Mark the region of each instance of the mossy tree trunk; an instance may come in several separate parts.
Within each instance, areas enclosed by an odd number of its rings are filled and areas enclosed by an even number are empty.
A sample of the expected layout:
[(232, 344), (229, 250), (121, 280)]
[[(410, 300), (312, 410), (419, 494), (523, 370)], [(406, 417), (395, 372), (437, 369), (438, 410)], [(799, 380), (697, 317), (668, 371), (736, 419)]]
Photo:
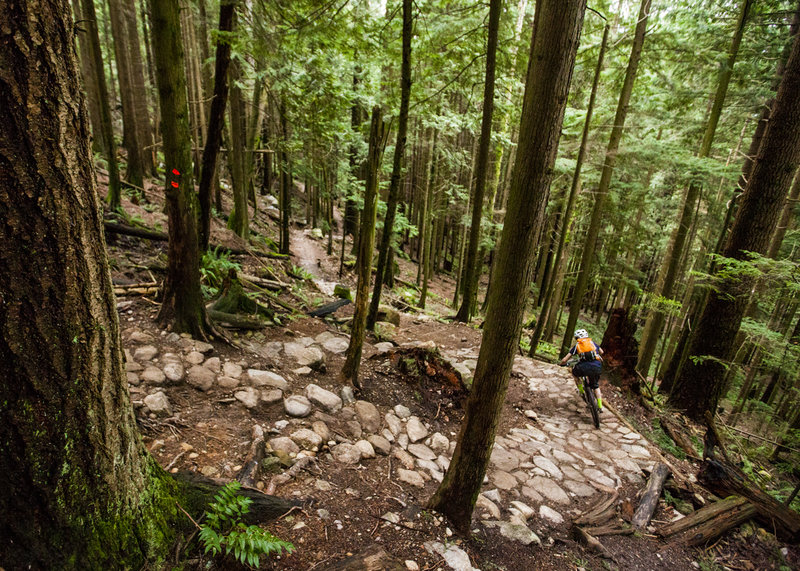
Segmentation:
[(428, 503), (429, 507), (445, 514), (458, 530), (469, 530), (472, 512), (488, 465), (496, 431), (507, 389), (510, 371), (516, 353), (531, 276), (531, 261), (544, 215), (576, 53), (586, 5), (586, 0), (537, 0), (536, 5), (530, 59), (522, 112), (517, 160), (512, 175), (506, 219), (497, 253), (496, 278), (490, 297), (475, 377), (452, 461), (441, 485)]
[(409, 106), (411, 89), (411, 42), (413, 31), (413, 25), (412, 4), (411, 0), (403, 0), (403, 39), (401, 73), (401, 98), (399, 115), (397, 140), (395, 145), (394, 156), (382, 236), (378, 260), (376, 277), (367, 320), (367, 330), (373, 330), (376, 321), (383, 285), (387, 281), (386, 274), (390, 272), (389, 255), (393, 247), (394, 223), (397, 208), (407, 135)]
[(370, 127), (369, 150), (366, 167), (366, 183), (361, 221), (361, 228), (357, 261), (357, 274), (358, 278), (355, 305), (350, 340), (346, 354), (346, 359), (341, 372), (342, 379), (351, 382), (355, 387), (360, 388), (358, 377), (365, 331), (374, 242), (377, 205), (379, 171), (383, 150), (385, 135), (385, 125), (380, 112), (380, 107), (373, 108)]
[(193, 183), (191, 147), (191, 138), (188, 122), (188, 108), (183, 50), (180, 29), (178, 0), (151, 0), (152, 36), (161, 113), (161, 131), (167, 176), (165, 191), (169, 230), (168, 262), (162, 304), (158, 320), (175, 332), (185, 332), (203, 340), (212, 330), (207, 318), (200, 287), (199, 257), (197, 227), (199, 207)]
[(55, 0), (47, 8), (47, 17), (40, 17), (45, 7), (12, 1), (4, 4), (4, 24), (0, 33), (0, 107), (5, 110), (0, 119), (0, 215), (5, 222), (0, 226), (0, 375), (11, 382), (0, 382), (0, 440), (4, 443), (0, 461), (0, 536), (5, 539), (0, 555), (0, 565), (8, 569), (79, 569), (142, 568), (165, 558), (180, 521), (172, 492), (174, 485), (143, 447), (133, 416), (125, 377), (117, 314), (107, 262), (100, 205), (97, 197), (86, 112), (83, 104), (74, 49), (74, 29), (67, 2)]
[[(793, 46), (775, 102), (775, 106), (723, 254), (727, 258), (746, 259), (748, 252), (764, 254), (768, 248), (800, 160), (800, 91), (800, 36), (796, 36)], [(701, 422), (706, 411), (714, 414), (718, 402), (724, 392), (724, 363), (732, 357), (733, 343), (739, 328), (751, 294), (752, 284), (750, 278), (738, 280), (727, 279), (708, 297), (697, 326), (692, 333), (688, 346), (688, 355), (704, 358), (698, 362), (688, 358), (675, 379), (669, 403), (679, 409), (684, 410), (690, 418)]]

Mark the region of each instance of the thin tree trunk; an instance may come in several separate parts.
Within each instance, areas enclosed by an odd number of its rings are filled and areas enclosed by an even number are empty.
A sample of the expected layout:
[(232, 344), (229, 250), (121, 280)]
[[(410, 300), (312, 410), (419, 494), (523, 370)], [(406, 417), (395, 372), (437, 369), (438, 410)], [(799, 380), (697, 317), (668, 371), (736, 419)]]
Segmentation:
[(560, 353), (566, 352), (570, 345), (586, 291), (594, 256), (597, 241), (604, 212), (604, 204), (608, 193), (627, 114), (647, 29), (647, 23), (650, 10), (651, 0), (642, 0), (638, 16), (634, 39), (609, 141), (606, 152), (600, 180), (586, 237), (583, 246), (580, 270), (570, 303), (570, 311)]
[(403, 0), (403, 39), (401, 73), (401, 96), (397, 140), (395, 146), (392, 170), (386, 210), (378, 260), (376, 278), (366, 324), (367, 330), (373, 330), (376, 321), (381, 295), (389, 260), (389, 252), (393, 248), (394, 224), (400, 187), (407, 135), (408, 117), (411, 88), (411, 43), (413, 27), (412, 0)]
[[(480, 141), (475, 172), (475, 185), (469, 242), (467, 249), (464, 286), (464, 293), (460, 307), (455, 317), (457, 321), (468, 323), (472, 318), (481, 266), (477, 255), (481, 232), (481, 223), (488, 166), (489, 151), (491, 146), (491, 137), (492, 117), (494, 109), (495, 71), (500, 13), (502, 9), (502, 0), (490, 0), (489, 15), (487, 30), (486, 72), (485, 77)], [(493, 205), (489, 204), (489, 210), (493, 212)]]
[(517, 350), (523, 315), (522, 309), (528, 292), (531, 274), (531, 261), (537, 234), (545, 209), (576, 52), (586, 4), (585, 0), (537, 0), (531, 45), (531, 54), (521, 119), (518, 157), (513, 172), (509, 195), (509, 206), (497, 256), (497, 275), (490, 299), (477, 368), (453, 458), (441, 484), (428, 503), (429, 507), (445, 514), (458, 530), (468, 531), (475, 502), (478, 496), (488, 464), (507, 388), (511, 366)]
[[(217, 175), (217, 165), (224, 121), (224, 113), (227, 102), (228, 92), (228, 70), (231, 54), (231, 46), (229, 41), (218, 41), (216, 48), (215, 75), (214, 80), (214, 93), (209, 114), (208, 129), (208, 134), (203, 152), (202, 167), (198, 194), (200, 206), (199, 246), (201, 251), (207, 250), (210, 238), (210, 226), (212, 191), (212, 187)], [(222, 34), (231, 32), (235, 29), (236, 21), (236, 0), (223, 0), (220, 5), (219, 30)]]
[(280, 148), (280, 160), (281, 174), (280, 197), (279, 203), (281, 216), (280, 243), (280, 253), (288, 255), (290, 252), (290, 240), (289, 231), (291, 212), (291, 175), (290, 171), (291, 167), (288, 157), (288, 119), (286, 113), (285, 103), (281, 101), (279, 114), (280, 118), (282, 140)]
[(249, 238), (249, 214), (247, 200), (247, 184), (245, 180), (244, 165), (244, 139), (246, 135), (241, 88), (237, 82), (240, 76), (239, 65), (235, 60), (229, 67), (230, 99), (229, 103), (231, 144), (229, 154), (234, 202), (234, 207), (228, 219), (228, 227), (234, 231), (237, 235), (245, 239)]
[(361, 387), (358, 376), (364, 339), (367, 314), (367, 305), (371, 275), (377, 205), (379, 171), (383, 150), (385, 134), (385, 125), (381, 115), (380, 108), (376, 106), (372, 112), (369, 143), (369, 152), (366, 168), (366, 182), (357, 267), (358, 280), (356, 292), (355, 310), (352, 325), (350, 340), (340, 378), (351, 383), (357, 388)]

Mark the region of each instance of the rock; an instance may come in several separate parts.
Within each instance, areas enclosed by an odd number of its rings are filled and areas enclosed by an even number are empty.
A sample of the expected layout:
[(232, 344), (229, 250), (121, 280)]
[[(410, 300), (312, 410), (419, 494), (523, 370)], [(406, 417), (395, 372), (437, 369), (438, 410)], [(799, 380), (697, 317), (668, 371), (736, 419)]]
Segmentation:
[(485, 495), (480, 494), (477, 499), (475, 507), (481, 509), (486, 510), (492, 518), (499, 520), (501, 518), (501, 514), (500, 510), (496, 504), (484, 496)]
[(381, 423), (380, 413), (372, 403), (361, 400), (355, 402), (354, 407), (359, 420), (364, 430), (370, 433), (376, 433), (380, 427)]
[(512, 501), (509, 505), (519, 512), (523, 519), (527, 521), (535, 512), (531, 507), (524, 503), (520, 501)]
[(270, 405), (275, 404), (279, 402), (283, 399), (283, 392), (279, 389), (272, 389), (268, 390), (261, 390), (261, 399), (265, 404)]
[(341, 463), (348, 464), (358, 464), (361, 458), (361, 452), (359, 448), (349, 443), (342, 443), (335, 446), (331, 451), (334, 459)]
[(518, 456), (510, 452), (496, 443), (491, 453), (490, 462), (499, 469), (507, 472), (511, 472), (515, 470), (519, 467), (520, 460)]
[(375, 336), (379, 341), (383, 342), (387, 342), (393, 340), (396, 334), (396, 326), (389, 323), (383, 322), (376, 322), (374, 328), (374, 332)]
[(400, 448), (393, 448), (392, 455), (400, 461), (400, 462), (405, 468), (410, 470), (414, 468), (415, 464), (415, 460), (409, 453), (404, 450)]
[(164, 365), (162, 370), (166, 378), (172, 382), (175, 383), (179, 382), (183, 380), (185, 376), (185, 371), (183, 365), (179, 362), (169, 362)]
[(205, 359), (202, 353), (197, 351), (193, 351), (186, 355), (185, 360), (189, 363), (193, 365), (198, 365), (203, 363)]
[(161, 390), (155, 393), (144, 397), (143, 402), (151, 412), (159, 416), (167, 417), (172, 415), (172, 411), (170, 403), (166, 395)]
[(305, 376), (309, 375), (313, 372), (311, 368), (306, 366), (304, 366), (293, 370), (292, 372), (297, 375), (301, 376)]
[(240, 384), (240, 380), (235, 378), (225, 376), (221, 376), (217, 378), (217, 383), (220, 388), (227, 389), (232, 389), (238, 387)]
[(269, 371), (254, 369), (247, 369), (247, 375), (251, 385), (255, 387), (269, 386), (277, 388), (285, 391), (289, 389), (289, 385), (285, 378), (273, 372)]
[(428, 430), (416, 416), (410, 417), (406, 426), (406, 432), (411, 442), (417, 442), (427, 437), (429, 433)]
[(432, 461), (436, 459), (437, 455), (429, 448), (423, 444), (419, 443), (408, 444), (408, 452), (420, 459)]
[(346, 299), (352, 301), (352, 296), (350, 288), (341, 284), (335, 284), (333, 295), (338, 298), (342, 299)]
[(166, 377), (162, 370), (154, 366), (147, 366), (141, 374), (140, 372), (140, 379), (144, 382), (157, 385), (163, 384), (166, 379)]
[(349, 340), (339, 337), (335, 337), (335, 338), (325, 341), (322, 345), (323, 348), (328, 351), (335, 354), (339, 354), (344, 353), (347, 349), (349, 345)]
[(541, 541), (537, 535), (526, 526), (509, 522), (499, 522), (487, 521), (483, 523), (487, 527), (494, 527), (499, 528), (501, 535), (511, 540), (520, 542), (524, 545), (529, 545), (533, 542), (541, 546)]
[(314, 370), (324, 372), (325, 370), (325, 362), (323, 353), (318, 347), (305, 347), (302, 343), (292, 342), (289, 343), (284, 343), (284, 350), (287, 356), (295, 360), (301, 366), (308, 366)]
[(376, 453), (372, 445), (369, 441), (363, 439), (356, 441), (355, 446), (361, 451), (361, 457), (367, 459), (376, 458)]
[(354, 393), (352, 386), (346, 385), (341, 388), (340, 393), (341, 398), (344, 405), (348, 405), (354, 403), (356, 399)]
[(497, 470), (491, 477), (491, 480), (496, 487), (503, 490), (511, 490), (516, 488), (519, 484), (518, 480), (510, 474), (501, 470)]
[(203, 362), (203, 366), (216, 373), (219, 373), (221, 369), (221, 363), (219, 357), (212, 357), (207, 359)]
[(199, 352), (203, 354), (207, 354), (213, 351), (214, 349), (213, 345), (202, 341), (193, 341), (193, 351)]
[(127, 360), (125, 365), (126, 367), (126, 371), (129, 372), (136, 372), (141, 371), (145, 368), (144, 367), (138, 363), (129, 359), (130, 360)]
[(557, 525), (563, 523), (564, 519), (562, 515), (548, 506), (542, 503), (539, 508), (539, 514), (542, 518), (547, 520)]
[(346, 421), (345, 426), (345, 431), (348, 435), (354, 439), (359, 439), (362, 437), (363, 431), (361, 426), (359, 422), (354, 420)]
[(394, 349), (395, 345), (393, 343), (386, 341), (388, 342), (380, 342), (375, 344), (374, 346), (377, 351), (379, 355), (386, 353)]
[(315, 384), (309, 384), (305, 390), (305, 394), (309, 401), (318, 406), (331, 413), (334, 413), (338, 411), (342, 408), (342, 399), (334, 393), (322, 388)]
[(398, 404), (393, 408), (395, 415), (401, 419), (407, 419), (411, 416), (411, 412), (409, 408), (402, 404)]
[(391, 450), (391, 445), (389, 441), (385, 438), (380, 435), (372, 434), (367, 437), (367, 439), (377, 453), (385, 456), (389, 454)]
[(399, 480), (417, 487), (424, 487), (425, 481), (421, 475), (417, 471), (399, 468), (397, 471), (398, 479)]
[(315, 482), (315, 487), (317, 490), (324, 491), (330, 491), (334, 488), (333, 487), (331, 483), (325, 480), (317, 479)]
[(143, 344), (152, 343), (155, 339), (151, 334), (137, 330), (132, 332), (128, 338), (130, 342), (139, 344)]
[(297, 342), (305, 347), (309, 347), (315, 344), (315, 340), (313, 338), (307, 337), (302, 337), (297, 340)]
[(290, 424), (288, 420), (282, 419), (282, 420), (275, 421), (274, 426), (276, 430), (281, 431), (287, 427)]
[(398, 327), (400, 326), (400, 313), (395, 309), (385, 305), (380, 305), (378, 310), (377, 319), (378, 322), (386, 322)]
[(596, 493), (596, 490), (591, 486), (582, 481), (568, 480), (564, 480), (563, 485), (568, 491), (578, 496), (583, 497), (590, 497)]
[(420, 568), (418, 563), (412, 560), (405, 560), (404, 563), (408, 571), (420, 571)]
[(139, 385), (141, 381), (139, 377), (136, 373), (132, 372), (127, 372), (126, 375), (128, 384), (136, 386)]
[(282, 452), (287, 455), (296, 454), (301, 450), (291, 438), (283, 436), (285, 437), (278, 437), (270, 439), (268, 443), (272, 450), (276, 452)]
[(557, 503), (568, 504), (570, 503), (570, 499), (560, 486), (552, 480), (542, 476), (535, 476), (527, 482), (527, 485), (548, 499)]
[(407, 434), (406, 433), (402, 433), (398, 436), (397, 441), (397, 445), (401, 447), (402, 449), (407, 450), (409, 443), (409, 439)]
[(379, 518), (393, 524), (399, 524), (401, 521), (400, 515), (395, 512), (388, 512), (383, 515)]
[(312, 424), (312, 429), (315, 433), (319, 435), (323, 442), (330, 440), (331, 434), (329, 429), (326, 423), (322, 421), (314, 421)]
[(381, 433), (381, 434), (387, 441), (391, 443), (395, 441), (395, 438), (391, 431), (387, 428), (384, 428)]
[(480, 571), (472, 566), (468, 554), (462, 549), (455, 545), (446, 546), (438, 542), (427, 542), (423, 544), (429, 553), (436, 553), (442, 556), (449, 567), (454, 571)]
[(445, 436), (438, 432), (431, 435), (429, 447), (438, 454), (448, 451), (450, 444), (449, 440)]
[(405, 348), (419, 348), (428, 351), (432, 352), (437, 350), (437, 346), (435, 342), (431, 340), (425, 341), (416, 340), (414, 341), (404, 342), (400, 344), (400, 347)]
[(444, 473), (448, 470), (450, 463), (450, 459), (443, 455), (439, 455), (436, 460), (437, 464)]
[(300, 418), (308, 416), (311, 412), (312, 406), (310, 402), (306, 397), (299, 395), (293, 395), (284, 400), (284, 406), (286, 413), (290, 416)]
[(322, 437), (314, 431), (309, 429), (304, 428), (299, 430), (298, 430), (291, 434), (291, 439), (302, 448), (308, 450), (318, 450), (323, 441)]
[(187, 383), (202, 391), (207, 391), (213, 386), (215, 379), (215, 374), (206, 368), (198, 365), (194, 365), (189, 370), (186, 376)]
[(473, 371), (464, 363), (462, 362), (452, 363), (453, 368), (458, 372), (461, 377), (462, 382), (468, 387), (472, 386), (472, 382), (474, 377)]
[(138, 362), (145, 361), (150, 361), (157, 355), (159, 351), (155, 346), (151, 345), (145, 345), (136, 349), (133, 355), (133, 360)]
[(402, 432), (403, 426), (399, 418), (392, 413), (387, 413), (384, 417), (388, 427), (392, 434), (396, 437)]
[(557, 480), (563, 479), (563, 474), (559, 468), (550, 460), (546, 458), (541, 456), (533, 457), (533, 463), (537, 466), (541, 468), (551, 476)]
[(237, 379), (241, 377), (242, 373), (242, 367), (236, 363), (226, 362), (222, 367), (223, 375)]
[(242, 390), (235, 392), (234, 397), (242, 403), (246, 408), (251, 409), (259, 405), (260, 397), (260, 392), (251, 387), (247, 387)]

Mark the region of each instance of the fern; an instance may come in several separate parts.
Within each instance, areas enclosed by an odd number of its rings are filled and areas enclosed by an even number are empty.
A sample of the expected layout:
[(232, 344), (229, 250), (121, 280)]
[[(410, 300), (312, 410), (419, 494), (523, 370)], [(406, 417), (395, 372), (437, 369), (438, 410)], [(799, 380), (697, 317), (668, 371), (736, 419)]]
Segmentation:
[(216, 494), (205, 515), (205, 521), (200, 530), (199, 537), (205, 552), (215, 556), (220, 554), (231, 555), (239, 562), (255, 568), (260, 567), (260, 557), (263, 553), (268, 556), (274, 554), (279, 555), (284, 551), (291, 553), (296, 548), (290, 543), (279, 539), (256, 525), (246, 525), (241, 521), (248, 512), (252, 500), (238, 494), (241, 485), (237, 482), (231, 482), (225, 486)]
[(219, 247), (204, 253), (201, 260), (200, 269), (202, 280), (201, 288), (204, 296), (208, 299), (215, 297), (219, 292), (221, 286), (230, 269), (234, 269), (239, 273), (242, 267), (237, 263), (230, 260), (228, 251), (224, 251), (220, 252)]

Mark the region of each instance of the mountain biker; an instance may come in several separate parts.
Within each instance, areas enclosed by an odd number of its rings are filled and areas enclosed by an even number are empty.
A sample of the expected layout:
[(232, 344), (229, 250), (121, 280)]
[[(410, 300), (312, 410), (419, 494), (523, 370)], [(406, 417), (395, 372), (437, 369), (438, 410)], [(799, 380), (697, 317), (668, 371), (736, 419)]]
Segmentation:
[(578, 355), (579, 361), (572, 369), (577, 387), (582, 396), (584, 393), (584, 389), (579, 377), (587, 377), (589, 381), (589, 385), (594, 391), (596, 398), (598, 411), (602, 413), (602, 395), (599, 387), (599, 383), (603, 350), (596, 344), (592, 340), (585, 329), (577, 329), (574, 333), (576, 343), (562, 359), (559, 364), (563, 367), (571, 356)]

